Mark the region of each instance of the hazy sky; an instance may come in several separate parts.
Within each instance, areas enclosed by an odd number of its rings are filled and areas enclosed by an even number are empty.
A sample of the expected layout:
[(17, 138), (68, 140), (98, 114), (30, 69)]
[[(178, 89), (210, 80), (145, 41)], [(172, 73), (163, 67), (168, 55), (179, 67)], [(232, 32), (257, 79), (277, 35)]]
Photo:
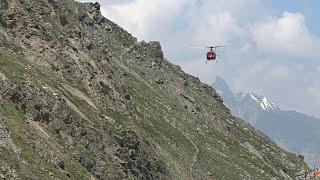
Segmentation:
[[(199, 77), (204, 82), (212, 84), (217, 74), (223, 77), (236, 91), (255, 92), (268, 97), (282, 108), (295, 110), (320, 117), (320, 10), (320, 0), (202, 0), (98, 0), (102, 7), (102, 13), (109, 19), (120, 25), (141, 40), (160, 40), (166, 56), (172, 62), (181, 66), (187, 72)], [(219, 54), (223, 57), (216, 63), (205, 64), (205, 50), (188, 48), (195, 46), (207, 46), (209, 45), (225, 45), (229, 47), (219, 50)]]

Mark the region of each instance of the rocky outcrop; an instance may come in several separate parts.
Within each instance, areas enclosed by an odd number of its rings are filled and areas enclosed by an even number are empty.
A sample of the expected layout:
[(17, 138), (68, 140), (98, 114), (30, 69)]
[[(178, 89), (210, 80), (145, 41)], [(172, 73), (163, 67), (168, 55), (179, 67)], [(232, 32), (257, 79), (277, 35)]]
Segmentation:
[(161, 47), (160, 42), (156, 41), (152, 41), (147, 43), (143, 41), (142, 41), (141, 45), (147, 47), (149, 51), (152, 58), (159, 59), (164, 59), (164, 57), (163, 52)]
[(9, 128), (5, 125), (5, 121), (2, 120), (0, 125), (0, 147), (1, 147), (9, 151), (13, 151), (14, 153), (18, 153), (20, 151), (13, 142), (12, 138), (10, 136)]

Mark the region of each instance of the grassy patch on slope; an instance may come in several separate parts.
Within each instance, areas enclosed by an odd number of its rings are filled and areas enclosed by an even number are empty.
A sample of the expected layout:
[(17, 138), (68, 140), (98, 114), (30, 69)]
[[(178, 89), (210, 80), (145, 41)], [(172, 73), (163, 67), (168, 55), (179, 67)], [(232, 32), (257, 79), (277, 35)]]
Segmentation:
[(22, 80), (23, 75), (27, 72), (26, 66), (23, 64), (21, 62), (18, 58), (10, 56), (10, 55), (3, 52), (0, 52), (0, 72), (4, 73), (9, 79), (11, 81), (14, 83), (20, 84)]

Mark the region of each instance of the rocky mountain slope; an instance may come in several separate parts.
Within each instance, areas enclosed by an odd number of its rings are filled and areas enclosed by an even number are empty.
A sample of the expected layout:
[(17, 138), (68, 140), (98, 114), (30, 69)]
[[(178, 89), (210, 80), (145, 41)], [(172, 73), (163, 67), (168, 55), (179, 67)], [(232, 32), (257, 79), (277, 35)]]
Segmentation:
[(82, 4), (71, 0), (0, 0), (0, 177), (10, 179), (272, 179), (281, 179), (294, 177), (308, 168), (298, 156), (281, 149), (274, 143), (246, 123), (232, 116), (229, 110), (224, 106), (220, 97), (211, 87), (200, 82), (199, 79), (183, 72), (179, 67), (168, 62), (164, 57), (159, 42), (139, 42), (127, 32), (101, 15), (99, 3)]
[(241, 93), (235, 94), (231, 91), (229, 86), (221, 77), (217, 77), (213, 86), (222, 97), (225, 103), (231, 110), (232, 114), (245, 120), (253, 126), (261, 131), (282, 147), (292, 152), (295, 152), (301, 154), (305, 157), (305, 161), (312, 167), (315, 165), (320, 167), (320, 130), (319, 132), (320, 124), (320, 119), (313, 117), (294, 111), (285, 111), (281, 109), (265, 97), (257, 95), (253, 93)]

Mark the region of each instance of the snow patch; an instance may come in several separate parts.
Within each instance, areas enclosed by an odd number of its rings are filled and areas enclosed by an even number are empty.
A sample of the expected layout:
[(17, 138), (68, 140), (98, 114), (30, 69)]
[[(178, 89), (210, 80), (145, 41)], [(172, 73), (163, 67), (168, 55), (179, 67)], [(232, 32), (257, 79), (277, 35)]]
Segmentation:
[(253, 93), (248, 94), (250, 95), (251, 99), (252, 99), (258, 103), (263, 110), (273, 110), (273, 112), (276, 108), (274, 104), (265, 97), (262, 98), (260, 97), (255, 96)]
[(267, 109), (264, 104), (265, 103), (260, 102), (260, 105), (263, 110), (267, 110)]
[(251, 93), (250, 92), (250, 97), (254, 100), (258, 102), (259, 102), (257, 98)]
[(264, 97), (262, 101), (265, 108), (266, 106), (266, 109), (270, 109), (269, 108), (273, 110), (274, 110), (274, 104), (271, 102), (265, 97)]

